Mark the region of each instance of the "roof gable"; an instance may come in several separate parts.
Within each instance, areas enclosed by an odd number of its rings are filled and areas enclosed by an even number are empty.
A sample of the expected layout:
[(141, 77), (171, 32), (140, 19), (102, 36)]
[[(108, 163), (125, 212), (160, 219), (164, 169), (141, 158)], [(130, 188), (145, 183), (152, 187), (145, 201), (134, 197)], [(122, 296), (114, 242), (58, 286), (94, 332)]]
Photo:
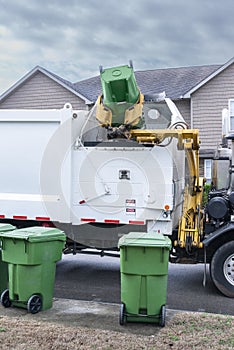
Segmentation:
[(186, 98), (190, 98), (191, 94), (198, 90), (198, 89), (204, 85), (212, 79), (222, 72), (227, 68), (234, 63), (234, 57), (228, 61), (228, 62), (223, 65), (220, 66), (213, 72), (201, 81), (196, 85), (195, 85), (189, 90), (187, 92), (184, 96)]
[(19, 80), (11, 87), (4, 93), (0, 96), (0, 101), (4, 100), (12, 93), (18, 88), (21, 86), (29, 79), (39, 72), (45, 75), (56, 82), (63, 87), (79, 97), (80, 98), (87, 104), (93, 103), (85, 96), (84, 96), (77, 91), (72, 83), (60, 77), (53, 73), (52, 73), (45, 69), (39, 66), (36, 66)]

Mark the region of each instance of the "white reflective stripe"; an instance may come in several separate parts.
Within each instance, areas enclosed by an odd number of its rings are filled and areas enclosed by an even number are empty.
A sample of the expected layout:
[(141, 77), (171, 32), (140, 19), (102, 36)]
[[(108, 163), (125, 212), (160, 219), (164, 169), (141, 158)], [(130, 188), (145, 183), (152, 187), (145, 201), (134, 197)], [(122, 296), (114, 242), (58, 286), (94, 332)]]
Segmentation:
[(11, 193), (0, 193), (0, 200), (10, 200), (15, 201), (13, 200), (22, 201), (29, 201), (42, 202), (40, 201), (54, 202), (59, 201), (59, 196), (53, 195), (49, 195), (33, 194), (29, 194)]

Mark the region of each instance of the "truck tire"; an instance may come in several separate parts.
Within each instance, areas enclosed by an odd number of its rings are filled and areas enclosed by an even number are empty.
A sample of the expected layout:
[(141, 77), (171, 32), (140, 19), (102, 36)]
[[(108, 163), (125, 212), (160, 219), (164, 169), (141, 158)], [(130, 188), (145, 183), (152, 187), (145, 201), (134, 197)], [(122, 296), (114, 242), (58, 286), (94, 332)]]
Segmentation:
[(217, 250), (213, 256), (210, 267), (210, 271), (212, 280), (215, 285), (219, 291), (228, 297), (234, 298), (234, 240), (223, 245)]

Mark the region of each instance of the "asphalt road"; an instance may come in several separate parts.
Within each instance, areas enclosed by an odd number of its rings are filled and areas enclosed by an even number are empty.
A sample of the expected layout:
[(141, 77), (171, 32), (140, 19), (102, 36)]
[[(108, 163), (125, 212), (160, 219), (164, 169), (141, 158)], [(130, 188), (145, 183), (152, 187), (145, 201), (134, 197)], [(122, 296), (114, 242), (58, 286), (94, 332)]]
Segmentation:
[[(113, 303), (120, 303), (120, 273), (119, 258), (107, 257), (102, 257), (91, 255), (76, 254), (78, 255), (64, 255), (61, 261), (57, 262), (54, 296), (60, 298), (75, 299), (79, 300), (108, 302)], [(203, 286), (204, 265), (200, 264), (196, 265), (183, 265), (169, 264), (167, 299), (167, 308), (176, 310), (203, 311), (210, 313), (227, 314), (234, 315), (234, 304), (233, 299), (225, 297), (216, 289), (211, 280), (209, 274), (209, 266), (206, 274), (207, 280), (205, 289)]]

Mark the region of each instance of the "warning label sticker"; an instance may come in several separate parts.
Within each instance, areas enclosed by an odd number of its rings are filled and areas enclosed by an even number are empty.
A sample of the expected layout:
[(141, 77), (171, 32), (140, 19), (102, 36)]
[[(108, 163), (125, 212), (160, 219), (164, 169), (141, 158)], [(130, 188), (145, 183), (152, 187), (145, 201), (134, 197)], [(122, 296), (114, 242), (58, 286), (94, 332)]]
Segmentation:
[(126, 206), (129, 206), (127, 207), (132, 206), (136, 206), (136, 200), (134, 199), (126, 199)]
[(136, 200), (134, 199), (126, 199), (126, 214), (131, 215), (136, 215)]
[(135, 216), (136, 210), (135, 208), (134, 208), (126, 208), (126, 214), (134, 214)]

